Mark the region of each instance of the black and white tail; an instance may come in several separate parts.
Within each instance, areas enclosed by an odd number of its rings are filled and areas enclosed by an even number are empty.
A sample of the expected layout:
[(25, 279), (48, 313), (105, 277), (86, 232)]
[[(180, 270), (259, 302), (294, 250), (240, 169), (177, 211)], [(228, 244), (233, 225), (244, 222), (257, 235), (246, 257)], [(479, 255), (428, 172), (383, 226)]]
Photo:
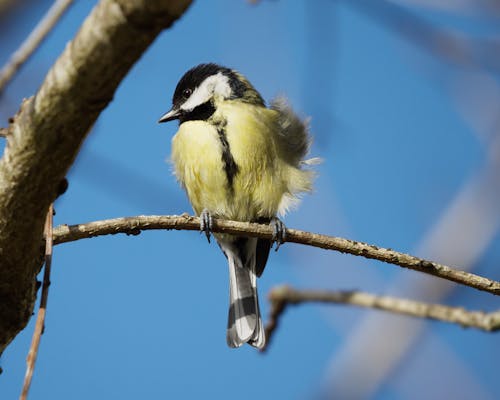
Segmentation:
[(249, 238), (232, 238), (228, 240), (220, 240), (219, 244), (228, 260), (229, 270), (230, 300), (230, 304), (227, 329), (227, 344), (231, 347), (240, 347), (242, 344), (247, 343), (259, 349), (264, 347), (265, 343), (265, 334), (259, 308), (257, 288), (257, 276), (256, 263), (257, 239)]

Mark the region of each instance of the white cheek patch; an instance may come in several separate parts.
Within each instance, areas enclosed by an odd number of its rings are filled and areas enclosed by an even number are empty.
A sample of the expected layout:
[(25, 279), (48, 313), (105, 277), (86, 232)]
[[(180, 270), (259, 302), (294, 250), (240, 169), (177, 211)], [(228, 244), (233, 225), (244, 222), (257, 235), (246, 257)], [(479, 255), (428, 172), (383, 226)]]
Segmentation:
[(210, 76), (203, 81), (200, 86), (196, 88), (189, 98), (180, 106), (180, 109), (188, 111), (192, 110), (198, 106), (205, 103), (214, 96), (220, 96), (227, 99), (231, 94), (231, 90), (228, 77), (219, 72), (218, 74)]

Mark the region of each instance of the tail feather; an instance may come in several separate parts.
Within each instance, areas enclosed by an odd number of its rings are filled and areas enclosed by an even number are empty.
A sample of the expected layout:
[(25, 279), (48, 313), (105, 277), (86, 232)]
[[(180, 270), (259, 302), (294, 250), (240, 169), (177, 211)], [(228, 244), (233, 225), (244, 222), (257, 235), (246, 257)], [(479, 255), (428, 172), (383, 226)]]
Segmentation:
[(261, 349), (265, 346), (266, 342), (265, 332), (264, 328), (260, 314), (259, 308), (257, 302), (257, 318), (258, 320), (256, 328), (253, 335), (249, 341), (247, 342), (252, 346)]
[(231, 337), (231, 343), (233, 343), (238, 347), (249, 340), (253, 334), (257, 323), (257, 320), (254, 296), (254, 291), (252, 286), (251, 271), (239, 265), (232, 255), (228, 254), (229, 268), (230, 296), (230, 310), (228, 322), (228, 342)]
[[(230, 304), (227, 329), (227, 342), (230, 347), (239, 347), (247, 342), (251, 345), (258, 348), (262, 348), (265, 343), (265, 336), (259, 308), (257, 289), (257, 279), (255, 271), (255, 261), (256, 239), (248, 239), (249, 243), (245, 243), (244, 248), (237, 248), (233, 245), (228, 245), (223, 243), (219, 243), (227, 256), (229, 267), (230, 297)], [(246, 254), (240, 254), (242, 250)]]
[[(257, 289), (257, 277), (255, 269), (257, 268), (256, 261), (254, 263), (254, 269), (251, 274), (253, 291), (255, 304), (255, 308), (257, 323), (253, 335), (248, 342), (252, 346), (261, 349), (265, 346), (266, 340), (265, 333), (262, 320), (260, 312)], [(258, 251), (258, 246), (256, 246), (256, 251)], [(257, 254), (254, 260), (257, 260)], [(264, 267), (263, 265), (262, 267), (261, 274)], [(267, 249), (267, 255), (269, 252)]]

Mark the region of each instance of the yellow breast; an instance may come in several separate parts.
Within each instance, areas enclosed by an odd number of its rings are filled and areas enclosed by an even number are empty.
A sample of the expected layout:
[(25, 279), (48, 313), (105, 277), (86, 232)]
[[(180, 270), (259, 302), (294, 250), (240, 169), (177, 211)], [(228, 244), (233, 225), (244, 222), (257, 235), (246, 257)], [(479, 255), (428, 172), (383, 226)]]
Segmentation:
[(212, 125), (203, 121), (189, 121), (181, 124), (177, 133), (172, 140), (172, 160), (175, 170), (175, 175), (186, 191), (194, 210), (198, 215), (205, 207), (215, 214), (219, 213), (218, 208), (224, 208), (226, 179), (224, 171), (221, 167), (221, 160), (222, 154), (219, 137), (216, 128)]
[(245, 215), (243, 219), (252, 219), (258, 217), (270, 217), (276, 215), (282, 198), (287, 189), (283, 173), (284, 163), (277, 156), (276, 146), (273, 130), (275, 126), (275, 112), (266, 108), (250, 106), (236, 106), (230, 103), (226, 103), (219, 108), (227, 117), (226, 132), (231, 151), (240, 171), (234, 180), (235, 202), (240, 212), (248, 209), (250, 215)]
[(274, 125), (275, 111), (236, 102), (225, 102), (218, 106), (215, 118), (224, 121), (224, 130), (231, 154), (237, 166), (237, 172), (230, 186), (224, 166), (220, 134), (213, 124), (203, 121), (189, 121), (182, 123), (172, 141), (172, 158), (177, 178), (184, 187), (195, 211), (198, 215), (205, 208), (215, 216), (238, 220), (254, 220), (260, 217), (270, 217), (276, 215), (285, 194), (289, 192), (288, 180), (290, 167), (278, 158), (272, 131)]

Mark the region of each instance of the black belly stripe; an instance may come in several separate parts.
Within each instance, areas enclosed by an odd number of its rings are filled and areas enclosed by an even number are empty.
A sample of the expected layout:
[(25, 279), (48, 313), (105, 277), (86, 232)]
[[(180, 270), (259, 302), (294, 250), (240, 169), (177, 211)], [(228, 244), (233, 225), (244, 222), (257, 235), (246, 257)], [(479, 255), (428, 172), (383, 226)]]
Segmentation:
[(238, 172), (238, 167), (234, 159), (230, 150), (230, 146), (227, 138), (225, 129), (226, 125), (220, 122), (217, 126), (217, 130), (221, 144), (222, 148), (222, 160), (226, 176), (228, 183), (228, 187), (231, 192), (234, 190), (233, 184), (234, 178)]

